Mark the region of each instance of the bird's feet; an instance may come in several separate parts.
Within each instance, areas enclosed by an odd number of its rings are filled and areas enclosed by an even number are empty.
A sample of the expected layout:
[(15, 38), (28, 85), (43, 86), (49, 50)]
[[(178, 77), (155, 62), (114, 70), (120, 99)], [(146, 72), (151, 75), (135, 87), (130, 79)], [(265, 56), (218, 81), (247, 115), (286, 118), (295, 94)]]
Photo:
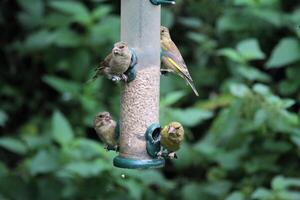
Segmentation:
[(112, 76), (111, 80), (114, 82), (118, 83), (118, 82), (122, 80), (122, 78), (118, 76)]
[(163, 157), (163, 151), (161, 149), (157, 154), (157, 158), (160, 159)]
[(106, 145), (104, 145), (104, 149), (107, 151), (109, 151), (109, 147), (106, 143)]
[(119, 151), (119, 147), (116, 145), (117, 146), (113, 146), (105, 145), (104, 148), (106, 151), (114, 151), (118, 152)]
[(168, 154), (168, 158), (171, 160), (173, 159), (177, 159), (178, 158), (176, 152), (172, 152)]
[(173, 71), (169, 69), (162, 69), (160, 71), (162, 76), (163, 75), (167, 75)]
[(127, 82), (128, 78), (128, 76), (124, 74), (122, 74), (121, 79), (122, 80), (125, 82)]

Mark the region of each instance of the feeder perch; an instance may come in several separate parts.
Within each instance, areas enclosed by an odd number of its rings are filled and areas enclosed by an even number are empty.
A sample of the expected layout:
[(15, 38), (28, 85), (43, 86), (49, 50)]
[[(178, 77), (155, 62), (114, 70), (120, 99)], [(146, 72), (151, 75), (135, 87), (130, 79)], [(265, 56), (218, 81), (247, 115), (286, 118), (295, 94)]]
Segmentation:
[(132, 55), (131, 60), (131, 61), (130, 65), (128, 69), (125, 73), (125, 75), (126, 75), (128, 79), (127, 80), (128, 83), (134, 80), (136, 76), (136, 70), (135, 66), (137, 65), (137, 60), (138, 62), (137, 56), (135, 52), (131, 47), (130, 49)]
[(158, 156), (159, 151), (161, 150), (160, 139), (161, 126), (158, 124), (152, 124), (147, 130), (145, 135), (147, 144), (146, 145), (147, 151), (149, 155), (153, 158), (157, 158)]
[[(149, 143), (145, 136), (148, 128), (153, 124), (159, 124), (159, 98), (160, 76), (160, 6), (153, 6), (149, 1), (133, 0), (121, 0), (121, 41), (127, 42), (130, 47), (134, 50), (139, 61), (134, 68), (136, 71), (135, 79), (122, 85), (121, 92), (120, 136), (119, 141), (119, 155), (114, 158), (114, 166), (122, 168), (141, 169), (163, 167), (165, 163), (164, 159), (157, 159), (155, 155), (157, 144), (153, 146), (154, 151), (150, 150)], [(155, 133), (150, 136), (154, 139), (159, 126), (153, 129)]]

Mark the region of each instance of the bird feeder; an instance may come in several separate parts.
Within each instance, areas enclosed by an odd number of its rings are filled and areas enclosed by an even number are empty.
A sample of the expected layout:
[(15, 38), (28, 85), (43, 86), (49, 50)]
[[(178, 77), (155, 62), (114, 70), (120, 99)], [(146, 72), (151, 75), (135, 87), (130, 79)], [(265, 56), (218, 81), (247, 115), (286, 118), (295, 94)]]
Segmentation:
[(159, 126), (159, 105), (160, 71), (160, 15), (161, 9), (159, 4), (153, 4), (153, 1), (139, 0), (123, 0), (121, 3), (121, 41), (127, 42), (137, 55), (138, 61), (136, 67), (136, 76), (134, 80), (128, 83), (122, 84), (121, 95), (120, 133), (119, 144), (119, 155), (114, 158), (114, 166), (122, 168), (130, 168), (134, 169), (141, 168), (152, 168), (163, 167), (165, 163), (164, 159), (159, 159), (154, 155), (160, 146), (156, 141), (158, 141), (160, 127)]

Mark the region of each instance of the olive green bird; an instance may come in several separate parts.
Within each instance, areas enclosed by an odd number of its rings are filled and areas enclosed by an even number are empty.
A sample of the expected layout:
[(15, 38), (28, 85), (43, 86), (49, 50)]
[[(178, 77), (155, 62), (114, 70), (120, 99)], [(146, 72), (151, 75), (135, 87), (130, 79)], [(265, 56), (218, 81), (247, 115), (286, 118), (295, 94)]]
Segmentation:
[(122, 41), (120, 42), (115, 43), (111, 53), (103, 60), (95, 70), (95, 74), (92, 79), (93, 80), (97, 79), (99, 75), (104, 75), (109, 79), (115, 82), (117, 82), (121, 80), (127, 81), (127, 76), (124, 74), (130, 66), (132, 54), (129, 48), (127, 43)]
[(105, 145), (105, 149), (110, 150), (118, 150), (118, 135), (116, 130), (117, 126), (117, 125), (116, 121), (113, 120), (110, 114), (111, 113), (104, 111), (106, 112), (100, 112), (95, 116), (94, 121), (94, 128), (97, 134), (102, 141)]
[[(160, 143), (161, 141), (161, 146), (168, 151), (168, 156), (170, 159), (177, 158), (176, 151), (180, 149), (180, 145), (181, 145), (184, 139), (184, 130), (182, 125), (178, 122), (171, 122), (162, 129), (160, 135), (161, 133), (161, 138)], [(158, 156), (162, 155), (162, 151), (160, 152), (159, 152)]]
[(189, 73), (188, 69), (180, 52), (177, 47), (172, 40), (169, 31), (167, 27), (161, 26), (160, 31), (160, 37), (161, 51), (162, 61), (164, 69), (160, 70), (164, 73), (168, 72), (172, 72), (177, 74), (185, 80), (190, 86), (194, 92), (196, 96), (199, 96), (194, 84), (192, 78)]

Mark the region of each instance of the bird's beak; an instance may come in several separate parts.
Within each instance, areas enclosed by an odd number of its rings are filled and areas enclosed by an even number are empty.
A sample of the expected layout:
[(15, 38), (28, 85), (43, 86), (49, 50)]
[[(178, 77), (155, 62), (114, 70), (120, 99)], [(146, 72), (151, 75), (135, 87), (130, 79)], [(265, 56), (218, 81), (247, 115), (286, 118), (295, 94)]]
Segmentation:
[(171, 133), (175, 133), (175, 128), (171, 126), (170, 126), (168, 130), (169, 135)]
[(116, 48), (113, 49), (113, 54), (118, 55), (120, 54), (119, 50)]

